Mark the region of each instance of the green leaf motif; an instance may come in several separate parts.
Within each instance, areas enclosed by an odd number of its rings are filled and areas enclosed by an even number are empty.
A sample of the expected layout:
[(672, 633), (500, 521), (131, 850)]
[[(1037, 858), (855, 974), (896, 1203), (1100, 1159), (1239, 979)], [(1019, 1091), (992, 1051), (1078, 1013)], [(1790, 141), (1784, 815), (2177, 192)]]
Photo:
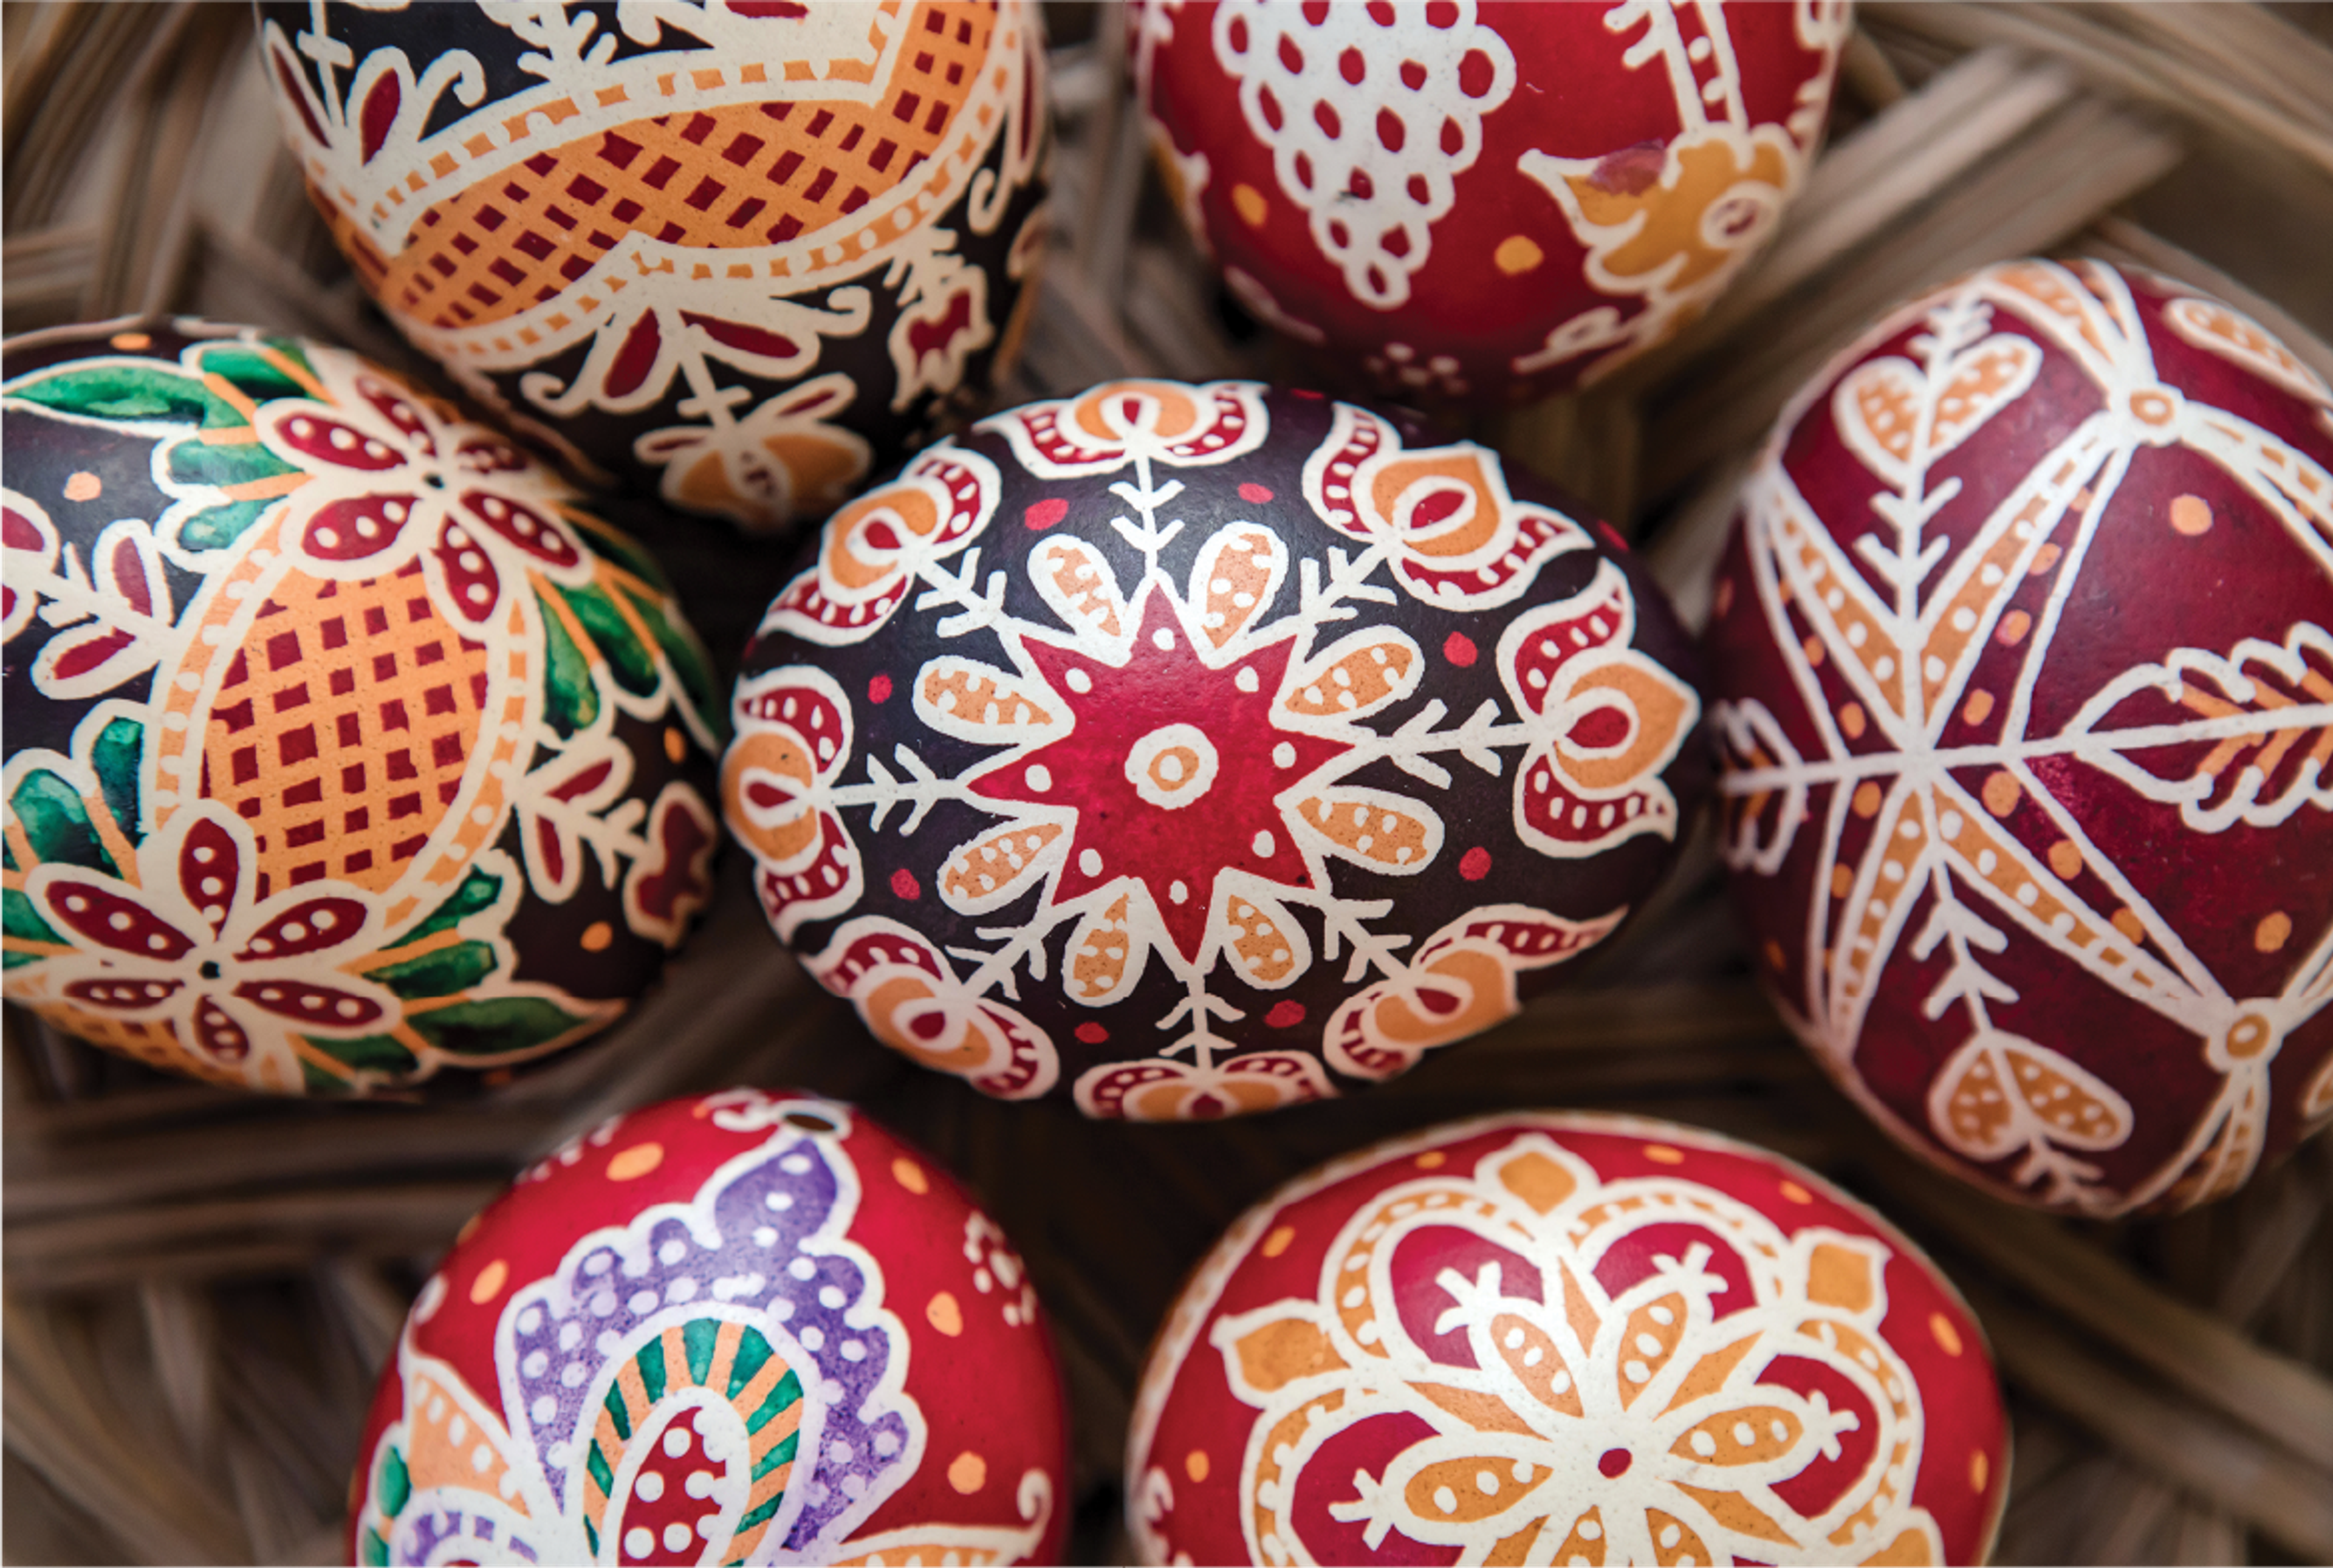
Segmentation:
[[(371, 1035), (351, 1038), (302, 1037), (316, 1050), (356, 1070), (381, 1073), (399, 1079), (409, 1075), (420, 1066), (418, 1059), (406, 1045), (392, 1035)], [(322, 1081), (325, 1090), (347, 1092), (350, 1086), (343, 1081), (324, 1073)]]
[(727, 743), (727, 707), (709, 656), (690, 628), (666, 613), (665, 605), (635, 593), (627, 595), (649, 628), (677, 678), (689, 702), (715, 738), (716, 747)]
[(555, 732), (564, 740), (590, 726), (599, 717), (601, 699), (588, 660), (568, 632), (562, 618), (546, 601), (541, 611), (545, 632), (548, 668), (545, 679), (545, 717)]
[(453, 1005), (410, 1016), (409, 1025), (437, 1048), (460, 1056), (504, 1056), (540, 1049), (591, 1024), (590, 1018), (571, 1013), (544, 998), (518, 996)]
[(463, 941), (402, 962), (379, 967), (370, 970), (370, 977), (405, 999), (415, 1000), (449, 996), (471, 988), (491, 976), (497, 967), (494, 950), (487, 942)]
[(93, 744), (90, 764), (98, 778), (104, 801), (126, 837), (138, 837), (144, 726), (134, 719), (118, 718), (107, 724)]
[[(65, 938), (43, 919), (30, 898), (18, 889), (0, 890), (0, 927), (8, 938), (65, 946)], [(12, 968), (41, 960), (41, 955), (9, 950), (5, 956), (5, 967)]]
[(199, 553), (224, 548), (232, 544), (270, 508), (280, 504), (277, 499), (258, 499), (226, 503), (201, 509), (187, 515), (177, 526), (176, 542), (185, 550)]
[[(288, 374), (258, 345), (241, 342), (225, 342), (207, 347), (200, 351), (199, 361), (205, 372), (221, 377), (259, 403), (281, 398), (310, 396), (309, 389)], [(311, 369), (304, 356), (289, 340), (264, 339), (264, 344), (306, 370)]]
[(451, 896), (408, 934), (400, 947), (418, 942), (439, 932), (453, 928), (459, 921), (493, 906), (501, 894), (502, 880), (473, 866)]
[(651, 696), (658, 688), (660, 679), (653, 651), (643, 644), (635, 628), (624, 618), (615, 602), (595, 586), (560, 590), (608, 664), (616, 681), (623, 689), (637, 696)]
[(159, 422), (216, 428), (246, 424), (240, 412), (206, 389), (199, 379), (178, 370), (151, 364), (84, 363), (35, 378), (11, 395), (63, 413), (113, 422)]
[(223, 488), (275, 478), (302, 470), (279, 459), (264, 446), (254, 441), (226, 445), (210, 445), (195, 438), (174, 443), (168, 457), (168, 478), (177, 485), (210, 486)]
[(8, 803), (40, 862), (67, 862), (118, 875), (119, 871), (98, 839), (79, 794), (53, 773), (36, 769), (25, 774)]

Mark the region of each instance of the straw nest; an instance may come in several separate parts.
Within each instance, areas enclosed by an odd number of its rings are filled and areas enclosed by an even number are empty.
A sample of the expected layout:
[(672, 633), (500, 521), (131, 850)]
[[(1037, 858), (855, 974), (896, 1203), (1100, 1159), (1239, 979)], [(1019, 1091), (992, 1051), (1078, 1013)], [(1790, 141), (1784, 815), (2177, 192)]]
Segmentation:
[[(430, 1109), (273, 1103), (164, 1081), (62, 1039), (11, 1008), (5, 1039), (5, 1537), (10, 1562), (331, 1562), (366, 1400), (411, 1294), (456, 1228), (521, 1164), (619, 1108), (720, 1082), (799, 1083), (859, 1101), (966, 1176), (1020, 1243), (1053, 1314), (1075, 1408), (1077, 1552), (1124, 1562), (1117, 1480), (1128, 1401), (1147, 1339), (1187, 1265), (1243, 1207), (1284, 1177), (1363, 1140), (1467, 1111), (1522, 1102), (1632, 1110), (1725, 1130), (1813, 1164), (1883, 1207), (1926, 1243), (1983, 1315), (2011, 1392), (2016, 1470), (1999, 1556), (2003, 1562), (2286, 1562), (2333, 1560), (2333, 1149), (2323, 1140), (2232, 1201), (2173, 1220), (2081, 1227), (2002, 1207), (1896, 1153), (1822, 1079), (1754, 989), (1705, 836), (1633, 934), (1512, 1024), (1368, 1097), (1226, 1126), (1093, 1126), (1057, 1105), (1002, 1107), (880, 1050), (770, 941), (734, 860), (708, 926), (619, 1033), (476, 1102)], [(2332, 375), (2333, 9), (2169, 5), (2050, 7), (1906, 5), (1867, 9), (1845, 60), (1831, 146), (1771, 251), (1690, 335), (1587, 397), (1521, 410), (1476, 433), (1569, 486), (1638, 536), (1688, 614), (1698, 614), (1737, 467), (1796, 384), (1870, 315), (1921, 286), (2020, 252), (2082, 253), (2158, 268), (2237, 303)], [(297, 330), (413, 364), (341, 265), (282, 152), (243, 6), (6, 5), (5, 314), (8, 332), (153, 308)], [(1146, 172), (1141, 132), (1122, 86), (1123, 16), (1106, 5), (1053, 10), (1059, 244), (1012, 399), (1068, 391), (1109, 375), (1270, 373), (1269, 343), (1235, 331)], [(659, 543), (715, 652), (733, 659), (780, 569), (715, 529), (677, 521)]]

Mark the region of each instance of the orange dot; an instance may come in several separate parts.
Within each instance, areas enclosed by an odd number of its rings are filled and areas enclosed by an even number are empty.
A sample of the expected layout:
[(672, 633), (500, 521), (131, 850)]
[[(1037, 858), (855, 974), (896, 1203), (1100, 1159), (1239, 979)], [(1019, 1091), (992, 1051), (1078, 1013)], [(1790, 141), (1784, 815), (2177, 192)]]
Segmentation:
[(2045, 575), (2053, 569), (2062, 554), (2061, 547), (2053, 543), (2046, 544), (2038, 552), (2029, 568), (2029, 574), (2036, 576)]
[(2006, 817), (2016, 806), (2021, 796), (2021, 790), (2015, 778), (2006, 771), (1995, 771), (1986, 780), (1982, 790), (1982, 798), (1986, 809), (1997, 817)]
[(1883, 792), (1876, 781), (1867, 780), (1858, 787), (1853, 795), (1851, 804), (1857, 815), (1867, 819), (1876, 815), (1882, 804)]
[(456, 1245), (466, 1241), (477, 1230), (484, 1217), (484, 1210), (474, 1214), (465, 1222), (457, 1232), (455, 1240)]
[(928, 1302), (926, 1310), (926, 1320), (935, 1330), (948, 1337), (956, 1337), (963, 1332), (964, 1320), (960, 1305), (953, 1294), (944, 1290), (935, 1294)]
[(1714, 611), (1716, 616), (1722, 618), (1729, 612), (1735, 595), (1734, 582), (1730, 576), (1720, 581), (1716, 587), (1714, 601)]
[(1963, 1353), (1963, 1344), (1956, 1327), (1942, 1312), (1934, 1312), (1929, 1320), (1929, 1326), (1935, 1342), (1947, 1355), (1957, 1357)]
[(1970, 726), (1982, 725), (1989, 716), (1994, 705), (1994, 698), (1991, 693), (1978, 689), (1970, 695), (1963, 706), (1962, 717)]
[(1447, 1155), (1440, 1150), (1429, 1150), (1416, 1157), (1414, 1163), (1418, 1169), (1428, 1169), (1439, 1168), (1446, 1162)]
[(1185, 1462), (1186, 1473), (1193, 1483), (1204, 1482), (1208, 1477), (1211, 1467), (1209, 1457), (1204, 1450), (1195, 1448), (1186, 1455)]
[(912, 1193), (921, 1196), (929, 1192), (930, 1185), (927, 1176), (915, 1161), (903, 1156), (895, 1158), (891, 1165), (891, 1173), (898, 1184)]
[(98, 476), (87, 471), (76, 471), (69, 476), (64, 484), (62, 493), (66, 499), (75, 502), (89, 502), (98, 498), (103, 494), (103, 483)]
[(1809, 1189), (1793, 1180), (1786, 1179), (1780, 1184), (1780, 1192), (1786, 1200), (1797, 1205), (1807, 1205), (1812, 1202), (1812, 1194)]
[(612, 926), (608, 921), (596, 921), (586, 928), (580, 937), (580, 945), (585, 951), (597, 953), (604, 950), (611, 945), (613, 935)]
[(1295, 1236), (1294, 1227), (1283, 1225), (1272, 1231), (1262, 1245), (1261, 1251), (1263, 1256), (1270, 1258), (1282, 1255), (1292, 1243)]
[(1833, 897), (1842, 899), (1848, 896), (1853, 887), (1853, 871), (1848, 867), (1843, 865), (1835, 868), (1831, 878), (1830, 886)]
[(678, 727), (667, 726), (663, 734), (663, 744), (665, 752), (671, 762), (677, 764), (683, 761), (686, 754), (686, 738)]
[(659, 1166), (665, 1155), (660, 1142), (648, 1141), (631, 1146), (619, 1152), (610, 1159), (607, 1169), (609, 1178), (615, 1181), (628, 1181), (648, 1175)]
[(2126, 938), (2135, 943), (2143, 940), (2145, 934), (2144, 923), (2135, 911), (2126, 907), (2117, 910), (2111, 918), (2111, 923)]
[(110, 347), (128, 351), (142, 351), (151, 346), (152, 340), (149, 334), (138, 332), (125, 332), (112, 336), (109, 341)]
[(1823, 662), (1825, 655), (1823, 646), (1818, 638), (1810, 635), (1802, 644), (1802, 653), (1810, 667), (1819, 668)]
[(2211, 506), (2200, 497), (2191, 494), (2178, 495), (2172, 503), (2169, 511), (2171, 523), (2176, 532), (2190, 538), (2199, 536), (2211, 530), (2214, 520)]
[(2047, 857), (2051, 869), (2059, 878), (2070, 880), (2079, 874), (2084, 866), (2084, 859), (2079, 848), (2067, 840), (2060, 840), (2050, 847)]
[(494, 1299), (502, 1291), (508, 1278), (509, 1270), (505, 1260), (498, 1258), (487, 1264), (475, 1277), (469, 1293), (469, 1299), (473, 1304), (484, 1304)]
[(2003, 647), (2013, 647), (2021, 641), (2031, 628), (2032, 619), (2026, 611), (2020, 610), (2011, 611), (2003, 618), (1995, 634), (1996, 640)]
[(1680, 1150), (1669, 1146), (1658, 1144), (1645, 1145), (1642, 1151), (1648, 1160), (1657, 1163), (1675, 1166), (1683, 1164), (1685, 1159), (1685, 1154)]
[(1787, 967), (1787, 960), (1784, 951), (1779, 942), (1770, 939), (1765, 945), (1764, 955), (1769, 964), (1777, 971), (1784, 971)]
[(1867, 726), (1866, 714), (1858, 704), (1849, 703), (1840, 710), (1839, 717), (1841, 728), (1849, 739), (1860, 738), (1865, 732)]
[(1973, 1453), (1970, 1464), (1970, 1479), (1973, 1491), (1982, 1494), (1985, 1490), (1990, 1472), (1989, 1458), (1981, 1448)]
[(1268, 216), (1269, 207), (1264, 197), (1250, 185), (1243, 183), (1234, 186), (1232, 194), (1233, 203), (1241, 218), (1252, 227), (1261, 227)]
[(2290, 937), (2293, 923), (2288, 914), (2279, 911), (2271, 913), (2261, 920), (2255, 929), (2254, 943), (2256, 949), (2263, 953), (2280, 951)]
[(947, 1467), (946, 1476), (951, 1486), (960, 1494), (968, 1496), (982, 1489), (985, 1483), (987, 1473), (986, 1462), (980, 1454), (967, 1450), (958, 1454)]
[(1543, 249), (1527, 236), (1519, 234), (1508, 236), (1495, 248), (1493, 258), (1495, 265), (1504, 275), (1516, 276), (1537, 268), (1544, 259)]

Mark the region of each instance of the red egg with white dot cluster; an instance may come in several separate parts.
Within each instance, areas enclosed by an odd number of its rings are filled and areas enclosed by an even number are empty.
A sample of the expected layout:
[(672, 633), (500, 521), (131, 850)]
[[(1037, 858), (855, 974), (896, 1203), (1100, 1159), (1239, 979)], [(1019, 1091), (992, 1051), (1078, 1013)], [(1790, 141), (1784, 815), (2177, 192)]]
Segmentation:
[(1127, 1455), (1128, 1522), (1140, 1561), (1152, 1563), (1967, 1563), (1987, 1557), (2007, 1491), (2009, 1441), (2001, 1394), (1977, 1322), (1933, 1264), (1896, 1230), (1811, 1171), (1752, 1147), (1675, 1124), (1612, 1115), (1524, 1111), (1445, 1125), (1362, 1150), (1297, 1179), (1247, 1211), (1193, 1274), (1153, 1350), (1138, 1396)]
[(1625, 0), (1613, 5), (1474, 4), (1469, 0), (1234, 0), (1234, 4), (1145, 5), (1135, 25), (1134, 68), (1167, 186), (1237, 296), (1262, 320), (1406, 399), (1489, 402), (1541, 395), (1591, 380), (1661, 341), (1701, 312), (1772, 236), (1818, 147), (1850, 13), (1843, 0), (1805, 0), (1794, 5)]
[(1827, 1068), (1907, 1146), (2002, 1195), (2087, 1216), (2182, 1208), (2230, 1193), (2333, 1116), (2333, 391), (2257, 322), (2180, 284), (2096, 263), (2012, 262), (1989, 267), (1895, 311), (1817, 377), (1789, 409), (1744, 490), (1740, 524), (1718, 578), (1711, 632), (1733, 884), (1784, 1010)]
[(994, 1224), (926, 1157), (840, 1103), (775, 1091), (735, 1090), (659, 1104), (615, 1118), (531, 1169), (466, 1228), (413, 1306), (373, 1406), (354, 1489), (350, 1549), (356, 1563), (1056, 1563), (1065, 1534), (1066, 1420), (1051, 1342), (1020, 1259)]
[(1428, 1052), (1497, 1023), (1613, 929), (1660, 880), (1706, 780), (1688, 641), (1612, 531), (1485, 449), (1354, 405), (1244, 382), (1121, 381), (997, 416), (928, 450), (831, 519), (744, 658), (723, 779), (724, 806), (774, 928), (887, 1044), (1002, 1097), (1070, 1096), (1090, 1115), (1151, 1120), (1213, 1117), (1314, 1099), (1402, 1072)]

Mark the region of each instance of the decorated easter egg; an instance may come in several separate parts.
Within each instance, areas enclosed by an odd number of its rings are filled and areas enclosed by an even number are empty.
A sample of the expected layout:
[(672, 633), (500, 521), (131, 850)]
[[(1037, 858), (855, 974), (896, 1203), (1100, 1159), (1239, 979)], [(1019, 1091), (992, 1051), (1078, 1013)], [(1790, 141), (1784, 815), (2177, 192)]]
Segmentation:
[(1726, 854), (1769, 978), (1796, 1027), (1833, 1075), (1907, 1146), (2003, 1195), (2089, 1216), (2183, 1207), (2226, 1194), (2333, 1117), (2333, 400), (2323, 380), (2252, 320), (2181, 284), (2100, 265), (2018, 261), (1988, 268), (1897, 310), (1820, 373), (1789, 408), (1746, 486), (1709, 634), (1726, 763)]
[(276, 1092), (340, 1094), (401, 1088), (459, 1069), (494, 1074), (602, 1029), (652, 981), (705, 901), (717, 830), (709, 798), (723, 716), (709, 665), (651, 561), (541, 463), (378, 366), (318, 343), (188, 322), (140, 321), (38, 333), (5, 344), (5, 398), (6, 994), (71, 1033), (174, 1073)]
[(774, 928), (886, 1044), (1004, 1098), (1069, 1095), (1090, 1115), (1151, 1120), (1215, 1117), (1321, 1097), (1406, 1070), (1427, 1052), (1495, 1024), (1609, 933), (1659, 880), (1707, 778), (1687, 642), (1665, 602), (1613, 534), (1479, 445), (1445, 443), (1366, 408), (1244, 382), (1122, 381), (995, 416), (926, 452), (829, 521), (748, 649), (734, 693), (723, 802)]
[(1611, 5), (1474, 4), (1470, 0), (1370, 0), (1370, 4), (1237, 0), (1231, 4), (1145, 5), (1136, 31), (1134, 65), (1160, 167), (1186, 217), (1248, 310), (1291, 337), (1407, 399), (1485, 402), (1535, 397), (1596, 379), (1693, 319), (1770, 239), (1815, 154), (1850, 14), (1845, 0), (1801, 0), (1791, 5), (1626, 0)]
[(1127, 1457), (1128, 1525), (1146, 1563), (1970, 1563), (1986, 1560), (2007, 1493), (2009, 1438), (2001, 1395), (1979, 1325), (1949, 1284), (1910, 1240), (1817, 1175), (1762, 1150), (1670, 1123), (1600, 1114), (1524, 1112), (1448, 1124), (1341, 1158), (1287, 1185), (1243, 1216), (1193, 1274), (1151, 1352), (1136, 1402)]
[(534, 1166), (464, 1229), (410, 1311), (372, 1407), (352, 1491), (351, 1561), (361, 1565), (446, 1563), (1018, 1563), (1059, 1562), (1066, 1528), (1067, 1420), (1050, 1339), (1020, 1259), (1000, 1231), (929, 1159), (847, 1106), (807, 1096), (746, 1089), (666, 1102), (615, 1118)]
[(486, 4), (312, 5), (263, 0), (263, 48), (287, 139), (334, 235), (365, 285), (408, 338), (518, 428), (557, 447), (574, 467), (760, 530), (824, 514), (877, 472), (984, 402), (996, 365), (1017, 346), (1043, 243), (1042, 162), (1047, 136), (1040, 23), (1022, 0), (903, 0), (556, 8)]

